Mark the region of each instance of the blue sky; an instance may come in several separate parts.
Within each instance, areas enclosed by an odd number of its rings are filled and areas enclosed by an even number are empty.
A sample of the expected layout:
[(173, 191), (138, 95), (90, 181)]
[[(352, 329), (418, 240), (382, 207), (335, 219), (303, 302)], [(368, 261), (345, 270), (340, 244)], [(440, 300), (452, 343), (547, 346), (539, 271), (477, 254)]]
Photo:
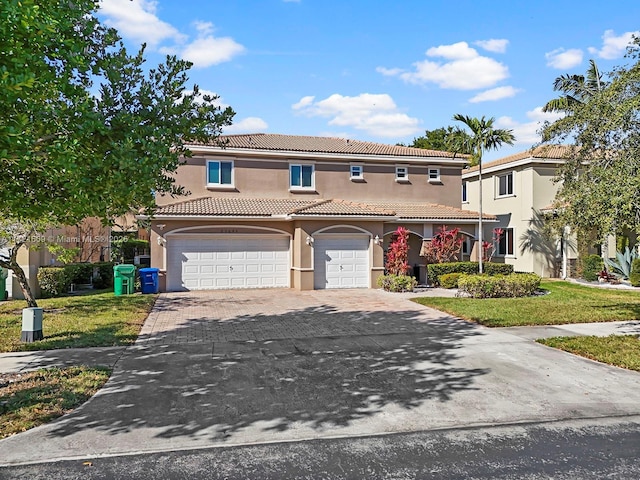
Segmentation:
[(490, 2), (419, 0), (101, 0), (99, 17), (109, 25), (117, 28), (129, 49), (146, 42), (149, 65), (158, 64), (168, 52), (195, 63), (188, 76), (203, 90), (219, 94), (221, 103), (236, 110), (235, 122), (224, 133), (269, 133), (332, 136), (394, 144), (398, 142), (409, 143), (426, 130), (456, 124), (451, 119), (454, 114), (495, 117), (498, 127), (513, 129), (518, 143), (484, 155), (486, 161), (527, 149), (538, 140), (536, 132), (542, 119), (554, 120), (539, 109), (556, 94), (551, 87), (555, 78), (564, 73), (585, 73), (590, 58), (595, 59), (603, 72), (626, 62), (623, 56), (632, 33), (640, 30), (640, 3), (636, 0), (599, 1), (495, 0)]

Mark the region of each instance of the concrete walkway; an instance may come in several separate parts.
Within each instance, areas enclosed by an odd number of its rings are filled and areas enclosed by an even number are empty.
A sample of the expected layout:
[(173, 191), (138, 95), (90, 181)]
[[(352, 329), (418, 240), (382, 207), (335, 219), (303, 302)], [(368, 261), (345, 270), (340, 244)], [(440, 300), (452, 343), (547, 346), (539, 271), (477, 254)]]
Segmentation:
[(0, 371), (23, 371), (48, 364), (88, 363), (116, 365), (109, 383), (88, 403), (55, 422), (0, 441), (0, 465), (47, 460), (268, 442), (409, 432), (463, 426), (634, 416), (640, 415), (640, 374), (582, 359), (530, 341), (543, 336), (583, 334), (640, 333), (638, 322), (488, 329), (413, 303), (405, 296), (373, 290), (354, 290), (299, 292), (288, 290), (248, 290), (162, 294), (146, 322), (137, 343), (126, 349), (96, 349), (0, 355)]

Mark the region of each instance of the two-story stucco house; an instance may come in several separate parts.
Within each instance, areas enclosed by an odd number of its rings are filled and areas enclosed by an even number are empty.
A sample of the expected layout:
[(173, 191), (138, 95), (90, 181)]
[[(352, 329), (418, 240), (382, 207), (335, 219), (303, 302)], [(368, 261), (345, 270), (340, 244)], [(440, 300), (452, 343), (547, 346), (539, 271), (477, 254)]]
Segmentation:
[[(494, 237), (494, 229), (501, 228), (504, 232), (496, 246), (496, 257), (514, 265), (514, 271), (533, 272), (545, 277), (568, 277), (577, 257), (576, 239), (567, 228), (561, 237), (550, 237), (543, 232), (544, 217), (553, 213), (553, 206), (560, 184), (554, 181), (557, 169), (564, 161), (568, 147), (559, 146), (542, 146), (483, 164), (482, 169), (483, 211), (495, 215), (499, 223), (488, 225), (483, 230), (483, 239), (489, 241)], [(462, 207), (474, 211), (479, 209), (479, 169), (477, 166), (462, 171)], [(613, 239), (608, 249), (615, 253), (615, 243)]]
[[(206, 289), (288, 287), (304, 290), (330, 288), (373, 288), (384, 271), (384, 252), (396, 227), (403, 226), (410, 230), (410, 262), (424, 282), (424, 262), (419, 255), (422, 239), (430, 239), (434, 231), (442, 225), (460, 227), (467, 237), (466, 248), (472, 250), (478, 220), (477, 213), (461, 209), (461, 170), (468, 160), (449, 153), (335, 138), (265, 134), (223, 136), (225, 147), (206, 145), (189, 145), (193, 155), (176, 171), (176, 181), (190, 192), (186, 198), (157, 197), (158, 207), (151, 224), (151, 264), (161, 270), (160, 289), (171, 291)], [(488, 214), (487, 221), (496, 220)]]

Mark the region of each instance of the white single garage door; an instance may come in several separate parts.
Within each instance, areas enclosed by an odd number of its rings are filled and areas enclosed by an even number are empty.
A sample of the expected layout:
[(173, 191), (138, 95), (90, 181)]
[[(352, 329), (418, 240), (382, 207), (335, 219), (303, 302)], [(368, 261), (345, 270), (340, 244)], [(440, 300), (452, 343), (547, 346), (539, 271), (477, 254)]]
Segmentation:
[(289, 287), (290, 280), (289, 237), (282, 235), (257, 235), (245, 236), (215, 235), (182, 236), (177, 235), (167, 238), (167, 290), (172, 291), (245, 288)]
[(323, 236), (317, 235), (314, 241), (314, 285), (316, 289), (355, 288), (368, 288), (370, 276), (369, 261), (369, 236), (348, 236), (344, 237), (334, 236)]

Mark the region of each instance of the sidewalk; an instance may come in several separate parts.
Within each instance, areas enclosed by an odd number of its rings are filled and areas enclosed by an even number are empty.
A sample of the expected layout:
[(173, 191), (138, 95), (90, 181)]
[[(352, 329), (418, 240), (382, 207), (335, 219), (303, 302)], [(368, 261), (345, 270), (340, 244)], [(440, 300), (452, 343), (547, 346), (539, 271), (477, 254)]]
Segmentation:
[(111, 347), (82, 348), (24, 352), (0, 353), (0, 374), (7, 373), (18, 373), (36, 370), (41, 368), (62, 367), (66, 367), (78, 365), (95, 366), (108, 366), (113, 368), (120, 358), (127, 347), (125, 346)]

